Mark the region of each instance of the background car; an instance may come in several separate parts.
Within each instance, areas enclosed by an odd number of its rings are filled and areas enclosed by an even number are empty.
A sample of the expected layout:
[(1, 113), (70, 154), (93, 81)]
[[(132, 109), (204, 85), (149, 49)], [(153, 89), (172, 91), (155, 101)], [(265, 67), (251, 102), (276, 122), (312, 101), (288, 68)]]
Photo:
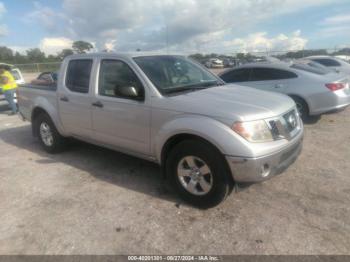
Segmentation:
[(292, 65), (285, 63), (254, 63), (228, 70), (219, 75), (226, 83), (238, 83), (241, 85), (269, 91), (283, 93), (289, 95), (295, 102), (302, 118), (305, 120), (311, 115), (318, 115), (327, 112), (344, 108), (350, 104), (350, 97), (349, 80), (346, 75), (329, 70), (310, 66), (302, 63), (293, 63)]
[(337, 71), (350, 75), (350, 64), (343, 60), (335, 57), (329, 56), (312, 56), (305, 59), (307, 59), (320, 64), (326, 67), (337, 70)]
[(224, 64), (222, 60), (214, 58), (210, 59), (205, 63), (205, 65), (208, 69), (209, 68), (224, 68)]
[(235, 66), (236, 66), (236, 61), (233, 59), (224, 59), (223, 62), (224, 67), (227, 68), (231, 68)]

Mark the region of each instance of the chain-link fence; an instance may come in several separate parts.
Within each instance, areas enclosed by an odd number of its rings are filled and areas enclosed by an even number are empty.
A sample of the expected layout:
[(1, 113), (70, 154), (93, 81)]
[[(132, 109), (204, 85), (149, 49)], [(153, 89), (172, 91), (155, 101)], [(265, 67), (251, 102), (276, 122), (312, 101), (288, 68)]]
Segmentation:
[(59, 62), (53, 62), (51, 63), (41, 63), (23, 64), (15, 64), (14, 66), (18, 68), (24, 73), (36, 73), (47, 72), (45, 71), (51, 72), (58, 71), (60, 67), (61, 63)]

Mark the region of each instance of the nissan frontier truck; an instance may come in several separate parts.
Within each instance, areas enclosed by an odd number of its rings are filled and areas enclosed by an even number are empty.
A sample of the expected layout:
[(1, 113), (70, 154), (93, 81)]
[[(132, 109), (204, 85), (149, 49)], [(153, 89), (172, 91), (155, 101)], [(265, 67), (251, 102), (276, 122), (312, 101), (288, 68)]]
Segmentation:
[(68, 138), (74, 138), (158, 163), (167, 179), (185, 201), (198, 207), (205, 208), (213, 207), (223, 201), (231, 191), (235, 183), (256, 182), (266, 180), (280, 173), (295, 161), (301, 151), (303, 138), (303, 125), (298, 114), (295, 103), (287, 96), (232, 84), (226, 84), (219, 78), (199, 64), (184, 56), (177, 55), (104, 53), (68, 56), (63, 62), (60, 69), (57, 84), (46, 86), (24, 85), (19, 88), (19, 110), (23, 118), (31, 122), (34, 136), (38, 137), (42, 148), (51, 154), (63, 150)]

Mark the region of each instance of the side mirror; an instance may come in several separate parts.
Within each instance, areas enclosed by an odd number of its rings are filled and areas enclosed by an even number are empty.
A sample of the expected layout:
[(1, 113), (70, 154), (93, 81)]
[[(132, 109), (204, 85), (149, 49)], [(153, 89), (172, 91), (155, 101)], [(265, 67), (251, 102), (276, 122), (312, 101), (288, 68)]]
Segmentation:
[(133, 86), (122, 86), (120, 87), (116, 87), (115, 90), (115, 95), (123, 98), (127, 98), (137, 100), (142, 100), (144, 99), (143, 94), (140, 89), (137, 88)]

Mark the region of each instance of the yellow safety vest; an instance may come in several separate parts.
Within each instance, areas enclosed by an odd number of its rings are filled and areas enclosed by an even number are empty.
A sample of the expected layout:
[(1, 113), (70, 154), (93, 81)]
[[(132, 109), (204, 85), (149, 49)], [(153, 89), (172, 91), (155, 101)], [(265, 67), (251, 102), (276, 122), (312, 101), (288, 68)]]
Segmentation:
[(0, 78), (5, 77), (8, 79), (8, 83), (6, 84), (0, 84), (1, 87), (3, 92), (5, 92), (5, 91), (17, 88), (17, 85), (15, 80), (11, 73), (8, 71), (4, 71), (4, 72), (1, 76), (0, 74)]

